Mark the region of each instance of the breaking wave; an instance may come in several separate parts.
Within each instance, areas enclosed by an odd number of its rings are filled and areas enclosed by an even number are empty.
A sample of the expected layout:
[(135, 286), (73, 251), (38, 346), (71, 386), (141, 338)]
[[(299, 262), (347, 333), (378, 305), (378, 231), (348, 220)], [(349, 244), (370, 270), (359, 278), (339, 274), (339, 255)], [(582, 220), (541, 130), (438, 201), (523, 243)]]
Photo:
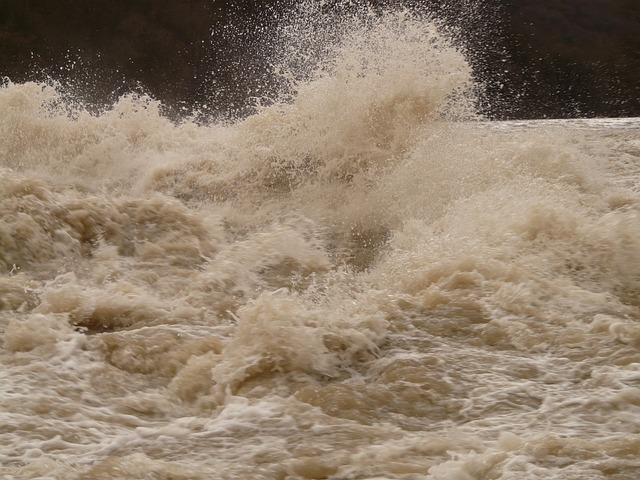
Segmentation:
[(627, 478), (640, 468), (636, 454), (640, 446), (638, 348), (640, 344), (640, 222), (638, 122), (492, 124), (473, 114), (476, 83), (464, 55), (433, 20), (407, 12), (356, 12), (323, 18), (321, 6), (308, 5), (279, 26), (271, 54), (282, 95), (256, 101), (256, 114), (232, 122), (170, 121), (160, 103), (143, 95), (126, 95), (102, 113), (92, 113), (51, 84), (5, 82), (0, 89), (0, 305), (2, 404), (0, 470), (6, 478), (534, 478)]

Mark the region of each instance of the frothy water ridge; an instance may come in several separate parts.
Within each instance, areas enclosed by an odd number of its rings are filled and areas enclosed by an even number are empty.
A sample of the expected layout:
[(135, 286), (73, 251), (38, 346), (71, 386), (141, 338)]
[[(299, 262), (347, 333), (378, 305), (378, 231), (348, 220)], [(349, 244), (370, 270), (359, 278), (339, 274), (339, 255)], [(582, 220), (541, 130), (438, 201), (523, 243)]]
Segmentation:
[(640, 476), (640, 121), (491, 123), (472, 117), (473, 81), (465, 58), (429, 21), (402, 13), (350, 17), (314, 33), (309, 17), (281, 27), (290, 45), (277, 56), (288, 94), (259, 108), (255, 115), (232, 123), (173, 123), (161, 115), (159, 103), (143, 97), (122, 97), (110, 110), (94, 115), (68, 101), (53, 85), (5, 83), (0, 90), (0, 477), (71, 479), (631, 479)]

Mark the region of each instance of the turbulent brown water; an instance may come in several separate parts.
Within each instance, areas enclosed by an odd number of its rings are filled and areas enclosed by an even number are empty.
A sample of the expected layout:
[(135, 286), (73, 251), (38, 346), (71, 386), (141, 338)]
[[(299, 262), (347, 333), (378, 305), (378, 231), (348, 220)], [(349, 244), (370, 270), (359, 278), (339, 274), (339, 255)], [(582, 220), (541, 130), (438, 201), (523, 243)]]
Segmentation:
[(171, 122), (160, 114), (160, 104), (145, 98), (125, 97), (99, 115), (70, 103), (54, 86), (5, 83), (0, 90), (0, 478), (101, 479), (640, 479), (640, 119), (493, 123), (474, 118), (469, 109), (473, 85), (466, 60), (430, 22), (401, 13), (347, 21), (338, 35), (326, 36), (321, 58), (294, 49), (289, 58), (316, 63), (312, 72), (296, 82), (288, 101), (276, 102), (235, 123)]

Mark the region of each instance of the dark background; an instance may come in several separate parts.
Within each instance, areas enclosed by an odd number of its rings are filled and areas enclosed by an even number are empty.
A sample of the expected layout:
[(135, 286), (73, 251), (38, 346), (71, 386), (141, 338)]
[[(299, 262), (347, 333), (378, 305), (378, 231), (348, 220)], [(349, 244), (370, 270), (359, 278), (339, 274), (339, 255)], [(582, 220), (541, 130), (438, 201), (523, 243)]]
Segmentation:
[[(60, 79), (79, 96), (97, 105), (105, 105), (129, 90), (144, 92), (162, 101), (171, 115), (189, 112), (194, 105), (213, 116), (226, 112), (245, 113), (248, 96), (269, 93), (265, 84), (266, 60), (256, 53), (280, 12), (286, 11), (294, 1), (242, 0), (227, 2), (213, 0), (0, 0), (0, 75), (18, 83), (28, 80)], [(485, 93), (479, 104), (480, 110), (494, 119), (640, 116), (640, 0), (425, 0), (410, 2), (413, 9), (428, 10), (451, 25), (455, 36), (468, 54), (476, 76), (484, 86)], [(369, 1), (371, 5), (401, 4), (405, 1)]]

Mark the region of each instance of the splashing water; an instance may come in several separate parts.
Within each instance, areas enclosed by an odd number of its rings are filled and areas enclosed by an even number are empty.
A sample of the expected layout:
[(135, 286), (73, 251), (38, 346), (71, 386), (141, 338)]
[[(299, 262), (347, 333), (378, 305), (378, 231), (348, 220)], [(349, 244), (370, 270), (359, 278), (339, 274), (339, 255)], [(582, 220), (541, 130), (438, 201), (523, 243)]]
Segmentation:
[(433, 21), (408, 12), (356, 13), (324, 17), (320, 7), (311, 3), (279, 25), (270, 55), (284, 94), (259, 103), (255, 115), (229, 123), (170, 122), (158, 102), (143, 96), (126, 96), (100, 115), (68, 102), (55, 85), (5, 83), (0, 90), (0, 377), (0, 472), (4, 478), (187, 478), (352, 479), (633, 478), (640, 469), (640, 121), (491, 123), (473, 115), (474, 83), (467, 61)]

